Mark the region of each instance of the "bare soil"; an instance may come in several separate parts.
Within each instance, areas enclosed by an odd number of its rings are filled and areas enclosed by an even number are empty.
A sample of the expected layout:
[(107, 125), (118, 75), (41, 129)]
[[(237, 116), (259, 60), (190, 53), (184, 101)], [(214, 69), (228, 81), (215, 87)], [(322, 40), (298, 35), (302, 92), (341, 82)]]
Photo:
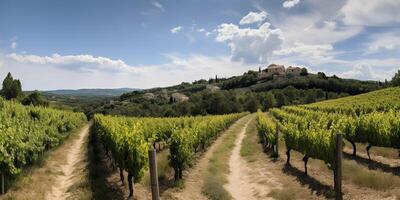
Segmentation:
[[(57, 173), (60, 174), (56, 178), (54, 184), (52, 184), (51, 191), (47, 194), (46, 199), (51, 200), (57, 199), (58, 200), (68, 199), (72, 195), (68, 189), (78, 181), (82, 179), (78, 164), (79, 163), (84, 160), (86, 160), (86, 154), (85, 141), (87, 141), (89, 130), (89, 125), (86, 125), (79, 134), (79, 138), (77, 139), (64, 151), (65, 155), (65, 163), (61, 163), (53, 162), (49, 164), (56, 166)], [(86, 166), (86, 164), (83, 165)]]
[(236, 140), (234, 150), (233, 148), (232, 154), (229, 160), (230, 172), (228, 179), (228, 184), (224, 186), (230, 193), (233, 199), (238, 200), (245, 199), (249, 200), (264, 199), (273, 199), (267, 196), (273, 188), (280, 188), (281, 184), (272, 176), (271, 172), (264, 170), (261, 166), (252, 167), (241, 157), (240, 152), (243, 139), (245, 137), (246, 129), (249, 123), (248, 121), (245, 126), (241, 128), (241, 130)]

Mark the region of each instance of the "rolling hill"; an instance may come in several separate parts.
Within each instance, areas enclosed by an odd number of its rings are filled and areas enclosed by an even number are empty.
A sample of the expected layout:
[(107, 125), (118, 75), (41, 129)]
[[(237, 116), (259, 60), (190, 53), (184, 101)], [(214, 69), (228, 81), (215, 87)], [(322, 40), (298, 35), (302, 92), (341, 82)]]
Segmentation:
[(241, 75), (228, 78), (218, 78), (217, 76), (208, 80), (203, 79), (192, 82), (193, 83), (184, 82), (178, 85), (135, 91), (123, 94), (117, 98), (102, 105), (91, 112), (89, 114), (97, 113), (136, 116), (169, 116), (192, 115), (222, 114), (245, 111), (255, 111), (259, 108), (264, 110), (273, 107), (278, 107), (286, 105), (294, 105), (314, 102), (341, 97), (360, 94), (376, 90), (385, 87), (385, 83), (374, 81), (365, 81), (350, 79), (344, 79), (334, 75), (330, 77), (321, 72), (314, 74), (309, 73), (293, 75), (293, 74), (282, 75), (264, 76), (265, 71), (249, 71)]

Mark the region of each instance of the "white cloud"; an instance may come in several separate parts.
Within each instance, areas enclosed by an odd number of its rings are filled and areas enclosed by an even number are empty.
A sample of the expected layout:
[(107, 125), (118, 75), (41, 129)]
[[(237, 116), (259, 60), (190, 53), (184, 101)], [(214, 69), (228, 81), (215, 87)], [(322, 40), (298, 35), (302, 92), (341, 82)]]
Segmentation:
[(184, 28), (182, 26), (178, 26), (176, 27), (175, 27), (170, 30), (171, 32), (171, 33), (175, 34), (182, 30)]
[(7, 72), (11, 72), (15, 77), (20, 79), (25, 90), (39, 89), (80, 88), (107, 88), (126, 87), (145, 88), (165, 86), (177, 84), (184, 81), (189, 82), (200, 79), (207, 79), (215, 76), (226, 77), (241, 74), (250, 68), (241, 62), (233, 61), (227, 56), (219, 57), (212, 57), (201, 55), (180, 55), (166, 54), (167, 62), (156, 65), (130, 65), (121, 60), (115, 60), (105, 57), (89, 55), (60, 55), (56, 54), (51, 56), (23, 55), (12, 53), (13, 54), (0, 55), (0, 79), (4, 78)]
[(344, 23), (350, 25), (373, 26), (389, 26), (395, 23), (400, 23), (400, 1), (398, 0), (350, 0), (342, 7), (341, 12)]
[(250, 12), (240, 20), (239, 24), (242, 25), (246, 24), (259, 23), (263, 22), (267, 17), (267, 12), (263, 11), (262, 11), (258, 13), (254, 12)]
[(164, 8), (162, 4), (157, 1), (154, 1), (150, 3), (153, 5), (153, 6), (161, 11), (164, 11)]
[(375, 66), (370, 63), (367, 62), (371, 60), (366, 60), (364, 61), (359, 61), (359, 63), (354, 64), (352, 68), (350, 70), (342, 72), (337, 73), (340, 77), (347, 78), (359, 79), (364, 80), (381, 80), (379, 81), (390, 80), (394, 75), (394, 73), (400, 68), (393, 66), (384, 66), (386, 64), (385, 62), (379, 64), (385, 67), (379, 67)]
[(268, 62), (268, 58), (272, 55), (274, 50), (280, 50), (283, 39), (281, 36), (281, 31), (278, 29), (271, 29), (269, 23), (265, 23), (259, 27), (254, 29), (250, 28), (241, 28), (236, 25), (232, 24), (222, 24), (218, 26), (216, 30), (217, 34), (216, 39), (217, 42), (227, 42), (231, 50), (231, 55), (233, 60), (238, 60), (250, 63), (264, 63)]
[(283, 35), (285, 39), (285, 44), (290, 46), (297, 42), (308, 44), (318, 45), (323, 44), (333, 44), (345, 40), (354, 36), (362, 32), (363, 28), (358, 26), (341, 26), (335, 21), (321, 21), (322, 17), (318, 14), (314, 13), (312, 14), (286, 17), (284, 21), (279, 24), (279, 27), (282, 31)]
[(368, 49), (367, 52), (368, 53), (375, 53), (380, 51), (381, 50), (393, 50), (400, 49), (400, 40), (399, 38), (400, 32), (387, 32), (389, 33), (384, 33), (372, 35), (370, 38), (370, 43), (369, 41), (366, 45)]
[(4, 56), (9, 59), (18, 63), (30, 64), (39, 65), (52, 65), (68, 70), (79, 71), (92, 70), (99, 71), (133, 73), (138, 73), (145, 69), (131, 67), (121, 60), (115, 60), (105, 57), (100, 56), (96, 57), (91, 55), (67, 55), (63, 56), (58, 54), (54, 54), (50, 56), (26, 55), (12, 53)]
[(14, 49), (17, 47), (17, 42), (16, 41), (12, 41), (10, 46), (13, 50)]
[(288, 1), (284, 1), (282, 5), (284, 8), (291, 8), (298, 4), (299, 2), (300, 4), (300, 0), (286, 0)]
[(294, 46), (275, 51), (274, 50), (274, 55), (281, 56), (291, 56), (296, 57), (300, 60), (299, 58), (311, 61), (316, 61), (311, 64), (316, 64), (315, 62), (319, 62), (324, 61), (333, 60), (336, 53), (336, 52), (332, 51), (334, 50), (333, 46), (329, 44), (317, 45), (308, 45), (301, 43), (295, 43)]

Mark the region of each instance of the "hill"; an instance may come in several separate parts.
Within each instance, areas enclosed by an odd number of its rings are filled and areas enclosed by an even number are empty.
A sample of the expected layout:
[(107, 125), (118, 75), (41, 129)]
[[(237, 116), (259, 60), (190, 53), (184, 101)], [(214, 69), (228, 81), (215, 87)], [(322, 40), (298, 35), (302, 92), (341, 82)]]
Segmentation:
[(360, 94), (383, 88), (386, 84), (381, 82), (371, 81), (365, 81), (350, 79), (343, 79), (334, 75), (330, 77), (321, 72), (314, 74), (309, 73), (293, 74), (284, 74), (266, 75), (266, 70), (260, 71), (249, 71), (241, 75), (228, 78), (218, 78), (217, 76), (208, 80), (203, 79), (195, 81), (191, 83), (184, 82), (178, 85), (161, 88), (155, 88), (127, 93), (123, 94), (112, 101), (108, 102), (94, 110), (90, 114), (97, 113), (136, 116), (170, 116), (193, 115), (220, 114), (247, 111), (253, 112), (259, 109), (265, 110), (274, 107), (280, 107), (286, 105), (295, 105), (309, 103), (346, 96)]
[[(74, 90), (70, 89), (60, 90), (56, 90), (42, 91), (41, 93), (44, 99), (50, 102), (50, 106), (56, 108), (77, 111), (87, 113), (109, 101), (125, 93), (139, 90), (140, 89), (126, 88), (117, 88), (115, 89), (82, 89)], [(26, 92), (24, 93), (28, 94), (31, 92)]]
[(74, 90), (70, 89), (60, 90), (56, 90), (42, 91), (43, 93), (47, 93), (51, 94), (69, 96), (102, 96), (106, 97), (119, 96), (125, 93), (126, 93), (139, 90), (141, 89), (127, 88), (117, 88), (113, 89), (82, 89)]

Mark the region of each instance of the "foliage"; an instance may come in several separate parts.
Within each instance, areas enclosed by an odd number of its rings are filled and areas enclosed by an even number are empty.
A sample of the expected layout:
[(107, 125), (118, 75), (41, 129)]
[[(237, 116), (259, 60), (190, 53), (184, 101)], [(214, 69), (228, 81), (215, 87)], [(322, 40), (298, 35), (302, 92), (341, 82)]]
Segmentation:
[(308, 71), (307, 68), (302, 68), (300, 74), (302, 76), (307, 76), (308, 75)]
[(257, 115), (256, 122), (257, 120), (257, 127), (259, 138), (260, 144), (261, 142), (264, 146), (271, 145), (275, 145), (276, 143), (276, 124), (272, 119), (272, 118), (268, 116), (260, 110), (258, 110)]
[(219, 136), (220, 132), (246, 113), (235, 114), (214, 116), (168, 118), (139, 118), (119, 117), (105, 116), (97, 114), (94, 117), (93, 131), (99, 135), (104, 145), (111, 153), (118, 166), (133, 175), (135, 181), (139, 181), (142, 177), (143, 173), (147, 166), (147, 152), (150, 146), (157, 142), (163, 141), (168, 143), (170, 150), (169, 162), (171, 166), (175, 171), (175, 180), (182, 179), (182, 172), (185, 167), (191, 164), (194, 158), (194, 154), (199, 150), (204, 149), (214, 140)]
[(273, 109), (270, 111), (281, 123), (286, 145), (289, 149), (297, 150), (307, 156), (323, 160), (331, 166), (334, 161), (334, 137), (336, 133), (343, 133), (346, 139), (353, 142), (366, 143), (374, 146), (400, 148), (400, 112), (398, 112), (400, 96), (400, 87), (394, 87), (355, 96), (343, 98), (311, 104), (299, 106), (287, 106), (280, 109)]
[(49, 104), (49, 102), (43, 99), (40, 93), (36, 90), (35, 91), (31, 93), (23, 99), (22, 99), (21, 103), (24, 105), (42, 106), (47, 107)]
[[(322, 73), (318, 75), (309, 73), (305, 74), (306, 70), (303, 69), (301, 76), (271, 77), (266, 77), (260, 76), (259, 71), (249, 71), (240, 76), (228, 78), (222, 78), (218, 77), (218, 83), (215, 79), (194, 81), (193, 83), (183, 83), (174, 86), (163, 88), (156, 88), (128, 93), (124, 94), (114, 101), (105, 103), (88, 114), (96, 113), (133, 116), (152, 117), (191, 116), (213, 114), (215, 115), (241, 112), (246, 111), (254, 112), (259, 108), (264, 111), (274, 107), (279, 107), (289, 105), (296, 105), (320, 101), (364, 93), (379, 89), (389, 84), (373, 81), (363, 81), (348, 79), (342, 79), (335, 76), (329, 77)], [(184, 102), (171, 102), (170, 99), (171, 94), (176, 92), (189, 96), (189, 100)], [(211, 91), (206, 88), (210, 83), (214, 87), (222, 88), (219, 90)], [(155, 98), (145, 98), (148, 93), (152, 94)]]
[(394, 86), (400, 86), (400, 70), (398, 70), (398, 71), (394, 76), (391, 81), (391, 85)]
[(3, 82), (2, 87), (2, 92), (1, 92), (5, 99), (9, 100), (12, 99), (20, 97), (24, 94), (22, 94), (22, 89), (20, 81), (17, 79), (13, 79), (11, 73), (8, 73)]
[(40, 157), (44, 151), (56, 146), (67, 136), (70, 131), (80, 126), (86, 121), (86, 117), (81, 113), (75, 113), (67, 111), (61, 111), (40, 107), (24, 106), (14, 101), (7, 101), (0, 98), (0, 171), (8, 177), (11, 177), (19, 174), (22, 168), (32, 163)]

